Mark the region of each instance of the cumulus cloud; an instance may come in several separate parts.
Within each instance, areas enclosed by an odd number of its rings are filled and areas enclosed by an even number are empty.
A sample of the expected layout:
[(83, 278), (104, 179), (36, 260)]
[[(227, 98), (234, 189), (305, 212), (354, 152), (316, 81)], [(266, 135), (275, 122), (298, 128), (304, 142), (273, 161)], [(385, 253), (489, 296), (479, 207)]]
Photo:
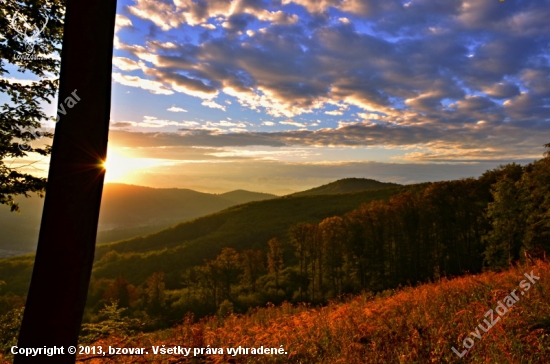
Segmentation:
[(113, 72), (112, 77), (114, 82), (118, 83), (125, 86), (141, 88), (142, 89), (147, 90), (154, 94), (171, 95), (175, 93), (160, 82), (142, 78), (135, 76), (124, 75), (120, 73)]
[(132, 71), (140, 69), (141, 67), (139, 63), (131, 59), (124, 57), (113, 57), (113, 65), (117, 68), (123, 71)]
[(187, 24), (193, 26), (200, 25), (209, 29), (215, 29), (212, 24), (206, 22), (213, 18), (228, 20), (225, 27), (233, 29), (238, 26), (237, 22), (242, 21), (243, 16), (248, 16), (259, 20), (282, 25), (295, 24), (298, 20), (297, 14), (289, 14), (281, 10), (270, 11), (265, 9), (265, 4), (261, 1), (239, 0), (232, 1), (220, 0), (204, 0), (199, 2), (191, 0), (176, 0), (164, 2), (153, 2), (146, 0), (135, 0), (135, 4), (131, 6), (127, 7), (130, 13), (144, 19), (148, 19), (165, 31), (173, 28), (177, 28), (183, 24)]
[[(208, 122), (200, 128), (183, 128), (181, 133), (118, 133), (128, 146), (158, 147), (163, 146), (193, 146), (219, 147), (242, 146), (301, 147), (373, 147), (382, 145), (387, 148), (416, 148), (417, 150), (406, 155), (402, 160), (413, 161), (448, 161), (453, 159), (468, 161), (496, 160), (500, 158), (515, 159), (532, 159), (539, 158), (550, 131), (549, 123), (539, 123), (530, 127), (534, 130), (526, 130), (520, 125), (506, 123), (496, 126), (481, 119), (478, 123), (464, 127), (445, 130), (433, 128), (429, 125), (401, 126), (390, 124), (358, 123), (342, 123), (340, 127), (335, 129), (325, 128), (317, 130), (302, 130), (271, 132), (245, 132), (243, 123), (226, 121), (216, 122)], [(238, 127), (242, 133), (236, 134), (221, 132), (223, 127)], [(288, 120), (279, 123), (285, 125), (292, 125), (302, 128), (306, 125)], [(521, 139), (524, 143), (518, 144), (516, 139)], [(155, 119), (148, 122), (157, 122)]]
[(167, 110), (167, 111), (176, 112), (188, 112), (188, 111), (182, 108), (177, 107), (173, 106), (168, 109)]
[(117, 14), (116, 16), (115, 23), (115, 32), (118, 32), (121, 28), (132, 26), (132, 24), (131, 20), (127, 17), (121, 14)]
[[(113, 74), (114, 81), (127, 86), (138, 87), (159, 94), (183, 93), (200, 98), (203, 106), (226, 110), (213, 99), (223, 93), (244, 108), (288, 119), (278, 124), (301, 128), (318, 127), (317, 123), (295, 122), (293, 118), (306, 114), (339, 116), (339, 129), (295, 130), (280, 134), (258, 135), (244, 131), (243, 127), (227, 126), (249, 142), (254, 140), (305, 145), (431, 145), (430, 152), (414, 152), (407, 157), (430, 160), (447, 155), (439, 145), (463, 142), (464, 156), (483, 155), (479, 148), (501, 151), (502, 146), (493, 140), (498, 137), (506, 139), (508, 144), (519, 144), (523, 138), (541, 143), (538, 133), (547, 129), (550, 104), (550, 70), (548, 66), (548, 42), (550, 9), (547, 2), (450, 1), (422, 0), (408, 2), (363, 0), (284, 0), (280, 3), (256, 0), (167, 0), (163, 2), (136, 0), (128, 9), (130, 14), (150, 21), (163, 31), (184, 26), (199, 26), (218, 30), (197, 41), (170, 39), (149, 40), (144, 46), (125, 45), (130, 58), (116, 57), (113, 62), (122, 72), (141, 71), (141, 76)], [(347, 117), (353, 111), (358, 119)]]
[(279, 122), (279, 124), (286, 125), (290, 125), (298, 127), (303, 128), (307, 125), (306, 124), (297, 122), (294, 121), (289, 119), (290, 120), (287, 120)]
[(201, 105), (211, 108), (222, 109), (220, 110), (226, 111), (226, 106), (221, 105), (212, 100), (206, 100), (202, 102)]
[(520, 90), (517, 84), (510, 83), (504, 82), (499, 83), (486, 85), (487, 86), (482, 87), (482, 91), (487, 95), (493, 98), (500, 99), (508, 98), (513, 97), (519, 95)]

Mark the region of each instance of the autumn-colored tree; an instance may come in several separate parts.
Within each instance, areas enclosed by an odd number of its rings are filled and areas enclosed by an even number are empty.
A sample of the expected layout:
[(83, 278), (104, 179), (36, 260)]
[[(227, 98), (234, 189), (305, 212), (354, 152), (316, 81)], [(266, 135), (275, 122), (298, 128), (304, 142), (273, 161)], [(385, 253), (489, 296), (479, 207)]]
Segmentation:
[(239, 274), (242, 274), (242, 266), (240, 263), (240, 258), (238, 252), (232, 248), (223, 248), (221, 252), (212, 263), (220, 277), (221, 285), (221, 298), (232, 300), (232, 293), (231, 286), (238, 283)]
[(268, 264), (269, 272), (274, 275), (275, 279), (276, 290), (279, 291), (279, 276), (284, 266), (282, 244), (279, 238), (273, 238), (268, 241), (269, 248), (268, 257), (267, 255), (268, 260)]
[(156, 272), (147, 278), (144, 284), (144, 292), (147, 304), (150, 312), (154, 313), (158, 313), (165, 305), (166, 298), (165, 291), (164, 272)]
[(219, 273), (219, 267), (212, 261), (208, 261), (205, 265), (197, 267), (195, 270), (198, 277), (198, 283), (200, 287), (199, 292), (200, 296), (199, 298), (203, 303), (208, 305), (213, 308), (217, 308), (220, 302), (221, 281), (221, 277)]
[[(319, 225), (320, 234), (322, 243), (322, 249), (323, 253), (322, 266), (326, 268), (327, 276), (332, 284), (332, 289), (335, 294), (341, 294), (342, 284), (344, 259), (347, 254), (345, 249), (346, 245), (347, 236), (343, 219), (337, 215), (323, 220)], [(319, 282), (321, 288), (323, 282)]]
[(241, 262), (243, 272), (241, 276), (241, 282), (251, 287), (252, 292), (256, 292), (256, 282), (261, 274), (265, 271), (264, 254), (262, 251), (248, 249), (239, 254)]
[(127, 308), (137, 300), (139, 296), (138, 292), (134, 285), (133, 285), (121, 275), (117, 279), (112, 282), (106, 289), (102, 297), (108, 302), (112, 302), (117, 301), (119, 306), (123, 308)]
[(295, 247), (299, 266), (300, 282), (298, 296), (300, 300), (304, 300), (304, 292), (306, 292), (309, 284), (307, 275), (308, 269), (308, 235), (310, 234), (311, 228), (309, 224), (303, 223), (290, 227), (289, 232), (290, 243)]

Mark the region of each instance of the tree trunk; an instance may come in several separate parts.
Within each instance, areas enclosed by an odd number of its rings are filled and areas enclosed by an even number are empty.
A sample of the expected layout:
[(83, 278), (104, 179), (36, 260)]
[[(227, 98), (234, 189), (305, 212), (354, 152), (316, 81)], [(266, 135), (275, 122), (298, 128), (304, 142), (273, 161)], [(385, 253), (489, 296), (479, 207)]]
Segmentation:
[(35, 262), (18, 343), (19, 348), (63, 347), (63, 354), (30, 356), (16, 355), (14, 363), (75, 363), (75, 355), (68, 352), (70, 346), (76, 346), (85, 305), (94, 256), (98, 220), (104, 176), (103, 162), (106, 156), (110, 113), (112, 54), (116, 7), (116, 0), (67, 1), (61, 61), (59, 108), (67, 113), (58, 120), (54, 138), (43, 213)]

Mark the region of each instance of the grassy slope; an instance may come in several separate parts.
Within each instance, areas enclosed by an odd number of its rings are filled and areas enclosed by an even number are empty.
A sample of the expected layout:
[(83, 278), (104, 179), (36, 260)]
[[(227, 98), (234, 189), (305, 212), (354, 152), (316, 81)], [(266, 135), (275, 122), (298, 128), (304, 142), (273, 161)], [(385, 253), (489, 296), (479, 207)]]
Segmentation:
[[(97, 278), (115, 278), (121, 274), (133, 284), (140, 284), (151, 274), (161, 270), (165, 272), (167, 288), (177, 286), (181, 279), (181, 273), (186, 267), (203, 263), (204, 259), (212, 259), (221, 251), (222, 247), (232, 247), (238, 249), (265, 249), (268, 239), (277, 236), (284, 237), (289, 227), (297, 222), (319, 222), (324, 218), (345, 213), (357, 207), (362, 203), (374, 200), (387, 199), (393, 195), (406, 190), (423, 188), (425, 184), (359, 192), (342, 195), (287, 197), (245, 204), (229, 208), (224, 211), (183, 223), (149, 236), (136, 238), (116, 243), (106, 244), (97, 246), (93, 276)], [(30, 280), (30, 265), (33, 260), (9, 258), (0, 260), (0, 280), (7, 281), (3, 291), (24, 294), (27, 289), (27, 284), (21, 284)]]
[[(463, 277), (404, 289), (376, 297), (365, 295), (354, 297), (345, 303), (334, 303), (322, 308), (294, 307), (288, 304), (278, 307), (257, 309), (246, 315), (229, 317), (224, 320), (210, 318), (194, 324), (190, 321), (181, 326), (155, 333), (142, 335), (126, 340), (118, 336), (112, 336), (94, 344), (105, 347), (123, 342), (128, 347), (145, 347), (149, 355), (112, 357), (108, 363), (166, 363), (187, 362), (182, 355), (164, 356), (154, 355), (150, 349), (154, 345), (213, 348), (261, 347), (278, 348), (282, 345), (288, 353), (281, 355), (238, 355), (234, 357), (217, 355), (205, 356), (201, 360), (211, 362), (256, 363), (516, 363), (550, 363), (550, 263), (538, 261), (531, 265), (520, 266), (501, 273), (488, 272), (480, 275)], [(518, 288), (519, 282), (525, 278), (523, 274), (532, 270), (541, 279), (519, 298), (521, 299), (486, 333), (480, 330), (481, 340), (475, 339), (470, 351), (461, 359), (451, 350), (452, 346), (462, 352), (462, 341), (485, 319), (484, 314), (513, 290)]]

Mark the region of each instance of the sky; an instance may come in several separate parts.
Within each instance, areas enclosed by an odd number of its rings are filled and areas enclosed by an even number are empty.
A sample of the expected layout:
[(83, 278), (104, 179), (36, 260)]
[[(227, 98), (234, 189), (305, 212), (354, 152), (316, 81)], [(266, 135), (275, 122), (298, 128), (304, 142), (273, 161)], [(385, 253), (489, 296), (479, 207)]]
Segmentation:
[(540, 158), (550, 138), (550, 0), (445, 0), (380, 1), (376, 0), (119, 0), (114, 47), (112, 108), (106, 181), (158, 187), (176, 187), (216, 193), (237, 189), (283, 194), (306, 189), (347, 177), (361, 177), (402, 184), (479, 176), (482, 172), (510, 162), (527, 163)]

